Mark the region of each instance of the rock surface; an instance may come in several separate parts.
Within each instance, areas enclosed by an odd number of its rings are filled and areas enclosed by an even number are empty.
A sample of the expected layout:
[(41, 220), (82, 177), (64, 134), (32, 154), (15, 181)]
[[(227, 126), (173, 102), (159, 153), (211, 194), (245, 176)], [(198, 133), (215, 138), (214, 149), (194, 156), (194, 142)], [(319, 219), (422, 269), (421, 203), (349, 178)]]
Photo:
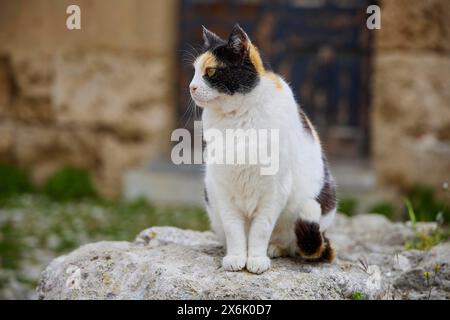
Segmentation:
[[(261, 275), (250, 274), (246, 271), (236, 272), (224, 272), (220, 266), (224, 251), (211, 232), (199, 232), (168, 227), (155, 227), (142, 231), (134, 242), (101, 242), (86, 245), (67, 255), (55, 259), (42, 273), (38, 291), (41, 299), (254, 299), (349, 299), (356, 291), (371, 299), (403, 299), (441, 298), (450, 299), (450, 243), (443, 243), (426, 252), (404, 250), (404, 240), (413, 236), (411, 229), (403, 223), (392, 223), (379, 215), (360, 215), (353, 218), (338, 216), (335, 224), (328, 234), (337, 248), (337, 259), (331, 264), (318, 264), (308, 263), (299, 259), (283, 258), (272, 260), (272, 269)], [(424, 276), (424, 272), (430, 272), (429, 283)], [(435, 227), (429, 224), (420, 226), (425, 229)]]

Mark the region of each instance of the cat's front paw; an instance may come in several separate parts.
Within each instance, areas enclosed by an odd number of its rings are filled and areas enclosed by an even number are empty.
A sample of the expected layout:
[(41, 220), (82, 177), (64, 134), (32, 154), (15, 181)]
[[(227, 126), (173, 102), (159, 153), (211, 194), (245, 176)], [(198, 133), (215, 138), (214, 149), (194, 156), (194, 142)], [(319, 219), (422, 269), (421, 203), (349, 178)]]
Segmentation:
[(237, 271), (242, 270), (245, 266), (246, 262), (246, 258), (247, 259), (245, 255), (227, 255), (223, 258), (222, 265), (223, 269), (227, 271)]
[(267, 257), (248, 257), (246, 265), (247, 270), (252, 273), (260, 274), (268, 270), (271, 266), (271, 262), (269, 258)]

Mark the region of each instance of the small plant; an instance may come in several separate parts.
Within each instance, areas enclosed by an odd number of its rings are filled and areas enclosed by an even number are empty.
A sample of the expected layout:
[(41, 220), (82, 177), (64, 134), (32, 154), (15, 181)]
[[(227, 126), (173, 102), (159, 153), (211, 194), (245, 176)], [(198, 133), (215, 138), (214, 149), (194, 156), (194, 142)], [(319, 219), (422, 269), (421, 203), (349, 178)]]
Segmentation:
[(405, 248), (408, 250), (416, 249), (417, 250), (427, 250), (443, 241), (448, 240), (449, 236), (448, 230), (442, 226), (443, 220), (442, 218), (440, 223), (439, 223), (436, 229), (429, 233), (417, 230), (417, 220), (415, 211), (411, 202), (407, 199), (404, 200), (405, 204), (411, 225), (412, 229), (414, 232), (414, 238), (406, 241), (405, 244)]
[(408, 199), (405, 199), (404, 201), (406, 206), (408, 215), (410, 220), (413, 231), (416, 231), (416, 215), (413, 207), (411, 203)]
[(448, 231), (440, 227), (430, 233), (422, 232), (416, 232), (413, 239), (407, 240), (405, 243), (405, 249), (410, 250), (428, 250), (432, 247), (444, 241), (448, 240), (449, 236)]
[(365, 295), (362, 293), (358, 291), (353, 291), (351, 294), (351, 299), (354, 300), (365, 300), (367, 299)]
[(97, 198), (97, 193), (93, 185), (90, 175), (86, 170), (72, 167), (66, 167), (57, 171), (47, 179), (43, 187), (43, 193), (53, 200), (62, 201), (79, 200), (89, 198)]
[(423, 273), (423, 275), (425, 279), (427, 287), (428, 287), (428, 293), (427, 297), (428, 301), (431, 297), (431, 293), (433, 288), (433, 286), (436, 282), (436, 278), (439, 273), (441, 269), (441, 266), (437, 264), (436, 264), (433, 271), (434, 271), (432, 276), (431, 273), (432, 272), (426, 271)]
[(430, 284), (430, 272), (427, 271), (423, 273), (423, 275), (425, 279), (427, 286), (429, 288), (428, 301), (429, 299), (431, 294), (432, 288), (432, 286)]
[(8, 197), (20, 194), (32, 192), (33, 188), (30, 177), (28, 171), (25, 170), (12, 165), (0, 164), (0, 197)]
[(338, 205), (338, 212), (340, 212), (348, 216), (352, 216), (355, 215), (356, 211), (357, 204), (357, 200), (353, 198), (343, 198), (339, 200)]

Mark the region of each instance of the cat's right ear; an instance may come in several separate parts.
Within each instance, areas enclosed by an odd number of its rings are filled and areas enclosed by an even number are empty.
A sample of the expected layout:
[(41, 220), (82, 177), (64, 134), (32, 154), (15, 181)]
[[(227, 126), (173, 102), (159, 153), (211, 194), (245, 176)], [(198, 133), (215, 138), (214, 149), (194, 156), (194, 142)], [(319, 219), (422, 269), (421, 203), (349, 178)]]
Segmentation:
[(202, 26), (203, 30), (204, 49), (208, 49), (216, 46), (220, 44), (224, 44), (226, 42), (217, 35), (206, 28), (207, 27)]

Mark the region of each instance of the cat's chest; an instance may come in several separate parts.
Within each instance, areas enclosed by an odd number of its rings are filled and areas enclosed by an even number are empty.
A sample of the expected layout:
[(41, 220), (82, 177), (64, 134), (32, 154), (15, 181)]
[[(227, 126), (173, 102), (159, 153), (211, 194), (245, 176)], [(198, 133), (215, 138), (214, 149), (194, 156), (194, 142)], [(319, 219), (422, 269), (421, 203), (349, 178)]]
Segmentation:
[(265, 154), (269, 151), (261, 153), (261, 148), (268, 145), (270, 138), (269, 124), (270, 120), (262, 116), (245, 117), (216, 120), (217, 119), (208, 119), (204, 122), (207, 128), (212, 128), (216, 133), (220, 132), (220, 138), (216, 139), (217, 135), (206, 145), (206, 149), (219, 158), (223, 159), (222, 164), (212, 163), (207, 166), (207, 170), (210, 170), (210, 175), (216, 183), (222, 186), (221, 190), (226, 193), (226, 197), (238, 208), (247, 215), (251, 215), (266, 190), (266, 186), (270, 184), (269, 177), (261, 174), (261, 169), (263, 161), (261, 154)]
[(235, 165), (235, 166), (223, 166), (221, 173), (217, 178), (222, 179), (223, 186), (228, 198), (234, 203), (234, 205), (247, 215), (251, 216), (256, 208), (259, 201), (265, 192), (267, 183), (267, 177), (261, 175), (258, 168), (254, 166)]

